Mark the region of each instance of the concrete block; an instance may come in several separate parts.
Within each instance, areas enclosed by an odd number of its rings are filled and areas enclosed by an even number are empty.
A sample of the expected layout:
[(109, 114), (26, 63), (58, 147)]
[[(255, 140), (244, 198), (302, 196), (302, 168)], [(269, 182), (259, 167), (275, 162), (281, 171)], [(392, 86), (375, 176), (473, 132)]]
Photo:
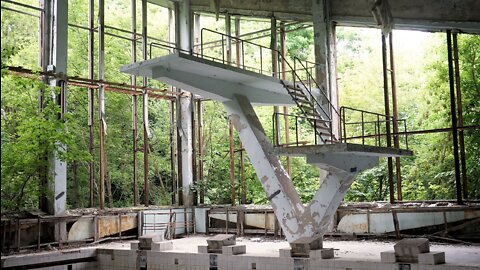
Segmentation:
[(132, 241), (130, 244), (130, 249), (133, 250), (138, 250), (139, 248), (139, 241)]
[(394, 245), (395, 254), (396, 252), (397, 261), (402, 262), (418, 262), (418, 255), (422, 253), (426, 253), (430, 251), (429, 244), (429, 240), (425, 238), (405, 238), (400, 241)]
[(246, 245), (232, 245), (230, 246), (223, 246), (222, 249), (222, 254), (227, 255), (232, 255), (245, 254), (246, 252)]
[(380, 254), (381, 258), (381, 262), (384, 263), (395, 263), (396, 261), (396, 255), (394, 251), (388, 251), (384, 252), (381, 252)]
[(286, 258), (290, 258), (291, 256), (291, 248), (285, 248), (283, 249), (279, 249), (279, 257)]
[(330, 259), (334, 258), (334, 249), (332, 248), (321, 248), (323, 249), (314, 250), (310, 250), (309, 255), (310, 258), (313, 259)]
[(172, 250), (173, 248), (173, 242), (171, 241), (163, 241), (161, 242), (153, 242), (151, 248), (152, 251), (163, 251)]
[(199, 245), (198, 248), (198, 253), (208, 253), (208, 246), (204, 245)]
[(156, 234), (150, 234), (148, 235), (141, 236), (137, 239), (139, 239), (139, 249), (142, 250), (151, 250), (152, 244), (154, 242), (159, 242), (164, 240), (162, 235)]
[(418, 255), (418, 263), (421, 264), (425, 264), (432, 265), (441, 264), (445, 263), (445, 253), (443, 252), (430, 252), (428, 253), (422, 253)]
[(236, 243), (236, 236), (232, 234), (219, 234), (217, 235), (212, 237), (208, 239), (207, 240), (208, 248), (208, 252), (211, 253), (221, 253), (222, 251), (222, 247), (225, 246), (235, 245)]
[(292, 252), (292, 257), (307, 257), (310, 255), (310, 251), (313, 250), (318, 250), (323, 248), (323, 237), (321, 236), (317, 236), (315, 237), (303, 237), (296, 240), (291, 243), (290, 244)]

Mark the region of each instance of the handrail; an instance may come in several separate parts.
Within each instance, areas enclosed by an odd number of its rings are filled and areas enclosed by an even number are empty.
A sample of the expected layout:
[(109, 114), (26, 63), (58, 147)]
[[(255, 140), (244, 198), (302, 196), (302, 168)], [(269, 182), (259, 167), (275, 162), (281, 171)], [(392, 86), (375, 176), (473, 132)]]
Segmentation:
[[(386, 135), (381, 133), (381, 128), (380, 124), (385, 122), (385, 126), (390, 125), (395, 122), (403, 122), (403, 128), (405, 133), (407, 130), (406, 119), (396, 119), (392, 116), (374, 112), (343, 106), (340, 109), (342, 124), (343, 124), (342, 131), (342, 141), (346, 143), (347, 140), (358, 139), (362, 139), (362, 144), (365, 144), (365, 138), (374, 137), (375, 139), (375, 145), (381, 146), (380, 138)], [(347, 125), (361, 125), (361, 136), (347, 137)], [(345, 110), (356, 112), (361, 112), (361, 122), (347, 122)], [(374, 124), (374, 135), (365, 135), (365, 124)], [(374, 116), (378, 120), (370, 121), (365, 121), (365, 115), (370, 115)], [(408, 135), (405, 135), (405, 145), (408, 150)], [(383, 117), (385, 119), (379, 119)], [(395, 136), (399, 136), (394, 134), (393, 134)]]
[[(294, 57), (294, 63), (297, 62), (299, 62), (306, 71), (309, 78), (310, 79), (312, 80), (320, 91), (323, 96), (325, 97), (328, 102), (330, 106), (335, 112), (338, 115), (336, 116), (340, 116), (340, 113), (336, 110), (334, 106), (331, 102), (329, 97), (326, 94), (322, 86), (321, 88), (314, 78), (303, 64), (298, 57)], [(320, 104), (317, 103), (321, 108)]]
[(367, 111), (360, 109), (350, 107), (346, 106), (342, 106), (341, 109), (346, 110), (344, 109), (355, 111), (371, 114), (380, 116), (384, 117), (388, 117), (393, 118), (393, 116), (388, 116), (384, 114), (373, 112)]
[[(286, 116), (294, 118), (295, 122), (295, 140), (294, 142), (290, 142), (289, 145), (296, 145), (296, 146), (308, 144), (308, 141), (304, 142), (300, 142), (299, 137), (300, 137), (299, 130), (299, 119), (306, 119), (307, 123), (310, 120), (316, 120), (315, 118), (307, 117), (308, 116), (290, 114), (286, 113), (276, 112), (272, 114), (272, 141), (274, 145), (275, 146), (279, 146), (284, 145), (286, 144), (281, 144), (279, 140), (280, 139), (277, 133), (277, 128), (280, 126), (277, 121), (277, 116)], [(314, 145), (318, 144), (317, 143), (317, 135), (319, 135), (315, 127), (313, 129), (314, 141)], [(327, 120), (322, 120), (320, 121), (327, 122), (331, 122)]]
[[(374, 137), (378, 139), (378, 144), (381, 145), (380, 139), (381, 135), (377, 135), (377, 130), (380, 134), (380, 123), (388, 124), (394, 121), (392, 116), (382, 114), (353, 108), (344, 106), (337, 110), (329, 98), (324, 88), (319, 85), (312, 74), (309, 70), (320, 66), (320, 64), (307, 61), (302, 61), (297, 57), (293, 58), (294, 66), (277, 50), (216, 31), (205, 28), (201, 28), (201, 43), (196, 47), (200, 46), (200, 51), (195, 52), (192, 50), (183, 50), (169, 44), (162, 44), (154, 42), (150, 43), (149, 53), (152, 57), (152, 47), (166, 48), (169, 52), (174, 51), (179, 51), (205, 59), (210, 59), (213, 61), (220, 61), (224, 64), (231, 65), (235, 65), (246, 70), (252, 70), (264, 75), (263, 62), (263, 50), (268, 50), (275, 53), (276, 57), (271, 60), (277, 62), (277, 66), (281, 66), (279, 61), (284, 61), (289, 70), (286, 68), (280, 72), (287, 72), (291, 73), (293, 86), (307, 91), (314, 109), (316, 113), (322, 112), (325, 116), (319, 115), (319, 118), (309, 117), (306, 110), (300, 105), (299, 108), (305, 116), (291, 115), (287, 115), (295, 118), (297, 122), (299, 118), (306, 119), (314, 127), (315, 141), (315, 145), (317, 142), (317, 136), (325, 143), (329, 139), (324, 139), (323, 135), (328, 133), (323, 133), (317, 129), (317, 121), (323, 122), (324, 127), (329, 130), (332, 142), (336, 139), (333, 133), (333, 126), (332, 118), (334, 113), (339, 117), (340, 127), (340, 140), (344, 142), (351, 138), (347, 138), (346, 133), (346, 125), (362, 125), (362, 143), (365, 143), (365, 124), (375, 124), (375, 133)], [(221, 43), (222, 48), (221, 53), (221, 59), (206, 54), (204, 44), (204, 32), (208, 32), (222, 36), (221, 39), (210, 43)], [(244, 44), (251, 45), (260, 49), (260, 68), (245, 65)], [(234, 61), (226, 58), (225, 46), (230, 43), (239, 44), (241, 47), (241, 58)], [(362, 118), (361, 122), (346, 122), (345, 113), (346, 110), (356, 111), (362, 113)], [(313, 94), (313, 89), (312, 85), (319, 89), (320, 93), (327, 101), (330, 112), (325, 111), (324, 106), (320, 105), (319, 101)], [(377, 121), (365, 121), (364, 115), (372, 115), (377, 117)], [(406, 132), (406, 119), (397, 119), (396, 122), (402, 122)], [(306, 80), (301, 78), (299, 72), (305, 70)], [(280, 80), (284, 87), (288, 87), (286, 81)], [(406, 136), (405, 143), (408, 149), (408, 140)], [(307, 67), (308, 63), (313, 64), (313, 67)], [(301, 67), (297, 70), (297, 61)], [(286, 115), (277, 112), (275, 115)], [(386, 119), (380, 121), (380, 117)], [(273, 76), (273, 70), (266, 70), (272, 72)], [(273, 123), (275, 129), (275, 120)], [(296, 99), (295, 102), (299, 105)], [(307, 63), (306, 66), (303, 62)], [(239, 63), (240, 59), (242, 63)]]
[[(285, 63), (292, 72), (293, 82), (295, 88), (297, 86), (297, 82), (300, 83), (310, 96), (310, 100), (316, 104), (314, 108), (317, 114), (319, 109), (322, 111), (328, 120), (329, 125), (327, 125), (330, 130), (330, 135), (331, 133), (333, 137), (332, 125), (331, 120), (332, 120), (331, 113), (327, 113), (315, 97), (312, 92), (311, 85), (307, 86), (303, 80), (302, 80), (297, 72), (295, 72), (296, 68), (296, 61), (295, 60), (293, 69), (291, 65), (287, 60), (278, 50), (274, 49), (258, 44), (240, 39), (240, 38), (225, 34), (220, 32), (205, 28), (201, 28), (201, 43), (200, 53), (202, 57), (205, 55), (204, 49), (204, 32), (208, 32), (216, 34), (221, 36), (221, 40), (216, 42), (222, 42), (222, 64), (231, 64), (225, 60), (225, 43), (229, 40), (233, 40), (241, 44), (242, 54), (242, 61), (241, 65), (245, 70), (244, 44), (249, 44), (258, 47), (260, 50), (260, 74), (264, 74), (262, 54), (262, 50), (269, 50), (275, 53), (277, 57), (272, 61), (277, 61), (277, 66), (280, 66), (280, 60), (284, 61)], [(337, 110), (333, 106), (329, 98), (325, 94), (319, 86), (319, 89), (328, 101), (328, 103), (332, 110), (336, 112), (338, 116), (339, 115)], [(307, 71), (309, 78), (313, 79), (313, 78), (303, 63), (301, 63), (302, 67)], [(302, 112), (306, 115), (306, 111), (301, 107), (299, 107)], [(316, 81), (312, 80), (317, 85)], [(283, 80), (282, 83), (286, 86)], [(321, 134), (319, 134), (322, 141)], [(239, 60), (237, 58), (237, 63)]]

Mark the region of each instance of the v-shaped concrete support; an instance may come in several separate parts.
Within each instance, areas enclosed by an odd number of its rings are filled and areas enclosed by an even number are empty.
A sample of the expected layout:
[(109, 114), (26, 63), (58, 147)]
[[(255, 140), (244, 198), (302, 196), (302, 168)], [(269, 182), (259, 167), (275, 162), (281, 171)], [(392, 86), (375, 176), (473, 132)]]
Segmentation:
[(336, 210), (344, 197), (345, 193), (353, 182), (356, 175), (362, 170), (374, 166), (378, 163), (378, 157), (371, 156), (363, 157), (358, 157), (332, 153), (318, 154), (307, 157), (307, 161), (327, 170), (328, 174), (321, 184), (312, 201), (306, 207), (301, 201), (289, 176), (283, 167), (278, 156), (275, 152), (272, 144), (266, 135), (262, 126), (248, 98), (244, 96), (235, 95), (233, 99), (223, 103), (228, 113), (230, 119), (234, 125), (247, 152), (270, 202), (287, 239), (291, 243), (301, 238), (317, 236), (323, 236)]

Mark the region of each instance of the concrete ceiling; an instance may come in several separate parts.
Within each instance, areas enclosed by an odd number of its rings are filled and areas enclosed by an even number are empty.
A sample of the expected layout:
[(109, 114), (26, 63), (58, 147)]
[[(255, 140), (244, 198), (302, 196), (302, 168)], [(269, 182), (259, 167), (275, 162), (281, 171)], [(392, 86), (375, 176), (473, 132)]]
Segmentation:
[[(396, 29), (420, 30), (425, 31), (444, 31), (448, 29), (456, 29), (462, 32), (480, 34), (480, 0), (389, 0), (391, 11)], [(199, 12), (224, 13), (228, 12), (233, 15), (264, 17), (269, 19), (272, 15), (281, 20), (312, 21), (311, 0), (191, 0), (192, 10)], [(371, 12), (375, 0), (329, 0), (331, 20), (342, 26), (354, 26), (377, 27)], [(153, 3), (158, 2), (170, 2), (167, 0), (148, 0)]]

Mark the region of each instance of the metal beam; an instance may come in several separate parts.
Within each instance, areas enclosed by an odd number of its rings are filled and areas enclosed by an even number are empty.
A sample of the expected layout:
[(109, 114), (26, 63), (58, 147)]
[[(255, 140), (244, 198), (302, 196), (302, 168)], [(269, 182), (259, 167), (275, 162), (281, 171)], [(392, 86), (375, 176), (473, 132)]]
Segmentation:
[[(394, 23), (394, 29), (402, 29), (432, 31), (443, 31), (447, 29), (455, 29), (468, 33), (480, 33), (480, 1), (474, 0), (455, 0), (449, 1), (427, 0), (397, 0), (389, 2)], [(312, 21), (312, 0), (282, 0), (260, 1), (254, 0), (232, 1), (220, 1), (219, 6), (211, 5), (211, 0), (191, 0), (193, 11), (201, 12), (222, 13), (228, 12), (233, 15), (250, 16), (269, 18), (273, 15), (278, 19), (287, 20)], [(327, 0), (330, 7), (330, 19), (338, 25), (345, 26), (357, 26), (378, 27), (371, 13), (374, 1), (368, 0)]]
[[(388, 80), (387, 53), (386, 36), (382, 32), (382, 49), (383, 71), (384, 95), (384, 105), (386, 118), (386, 143), (388, 148), (392, 147), (391, 146), (391, 133), (390, 126), (391, 124), (389, 120), (391, 120), (390, 115), (390, 104), (389, 99)], [(388, 171), (388, 177), (390, 204), (395, 202), (394, 194), (393, 171), (393, 161), (391, 157), (388, 157), (387, 163)]]
[[(89, 137), (89, 152), (91, 156), (91, 160), (89, 163), (89, 207), (94, 207), (95, 168), (95, 162), (94, 158), (95, 154), (94, 135), (94, 108), (95, 96), (94, 89), (90, 88), (88, 90), (88, 115)], [(95, 79), (95, 73), (94, 52), (95, 48), (94, 43), (95, 43), (94, 20), (94, 0), (89, 0), (88, 4), (89, 6), (89, 18), (88, 16), (89, 24), (88, 47), (88, 79), (93, 80)]]
[[(390, 65), (390, 74), (392, 99), (393, 121), (394, 143), (394, 147), (398, 149), (400, 148), (399, 135), (397, 135), (398, 131), (398, 111), (396, 89), (396, 82), (394, 58), (393, 43), (393, 33), (389, 33), (389, 43)], [(396, 175), (397, 193), (397, 197), (398, 201), (402, 201), (402, 187), (401, 168), (401, 164), (400, 157), (396, 157), (395, 160)]]
[[(98, 94), (99, 110), (99, 153), (100, 151), (99, 164), (100, 176), (99, 205), (100, 209), (104, 209), (105, 205), (105, 182), (106, 168), (105, 145), (106, 122), (105, 115), (105, 94), (104, 85), (101, 83), (99, 86)], [(104, 37), (105, 29), (104, 16), (105, 4), (104, 0), (99, 0), (98, 9), (99, 7), (98, 16), (98, 74), (99, 80), (105, 80), (104, 70), (105, 60), (105, 41)]]
[[(148, 94), (147, 90), (143, 90), (142, 96), (143, 100), (142, 106), (143, 122), (143, 136), (144, 144), (143, 148), (144, 166), (144, 203), (147, 208), (149, 205), (149, 143), (149, 139), (150, 135), (148, 119)], [(147, 47), (148, 38), (147, 35), (147, 0), (142, 0), (142, 52), (143, 60), (148, 60)], [(143, 76), (143, 87), (148, 87), (148, 78)]]
[(448, 64), (449, 76), (450, 98), (451, 120), (452, 130), (454, 158), (455, 178), (456, 190), (457, 204), (463, 204), (460, 171), (460, 167), (458, 143), (458, 135), (457, 124), (456, 107), (454, 79), (454, 72), (452, 50), (452, 35), (451, 31), (447, 31), (447, 42)]
[[(137, 206), (139, 202), (138, 177), (138, 168), (137, 153), (138, 145), (137, 147), (138, 125), (138, 103), (137, 96), (133, 94), (132, 99), (132, 138), (133, 170), (133, 205)], [(137, 52), (136, 47), (136, 17), (136, 0), (131, 0), (131, 26), (132, 32), (131, 51), (131, 59), (132, 63), (136, 62), (136, 56)], [(136, 87), (136, 76), (132, 74), (131, 79), (131, 85)], [(133, 87), (132, 90), (136, 90)]]
[[(460, 76), (459, 59), (458, 48), (457, 33), (453, 33), (453, 53), (455, 73), (456, 98), (457, 105), (458, 121), (458, 127), (463, 127), (463, 111), (462, 104), (461, 83)], [(461, 128), (458, 132), (459, 138), (460, 155), (462, 184), (463, 198), (468, 200), (468, 182), (467, 178), (466, 157), (465, 149), (464, 132)]]

